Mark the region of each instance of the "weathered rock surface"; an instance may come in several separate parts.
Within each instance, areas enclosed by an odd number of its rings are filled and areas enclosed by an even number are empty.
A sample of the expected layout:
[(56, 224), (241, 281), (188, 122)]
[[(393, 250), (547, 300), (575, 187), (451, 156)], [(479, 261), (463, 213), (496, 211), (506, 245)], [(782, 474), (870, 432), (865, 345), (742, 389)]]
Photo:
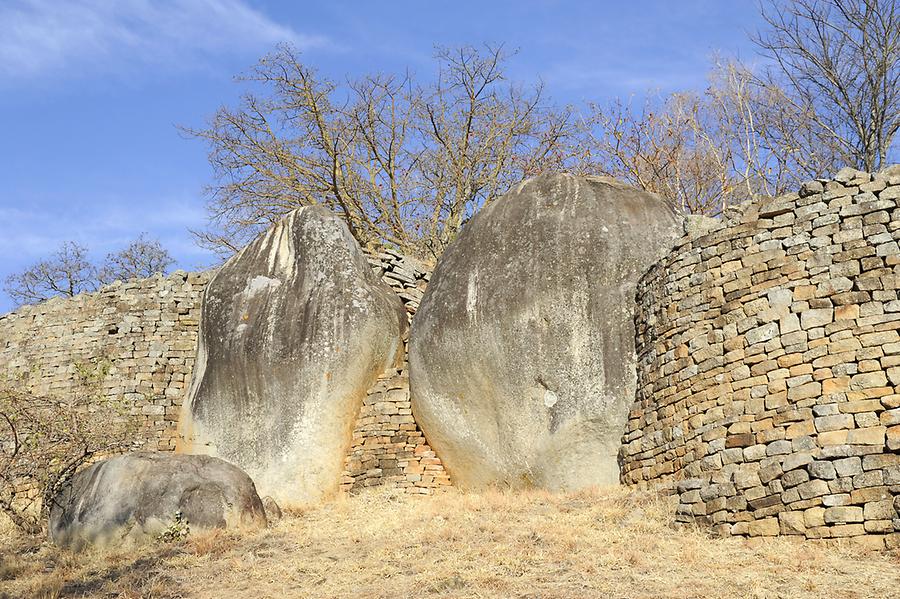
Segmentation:
[(633, 316), (635, 287), (638, 278), (670, 249), (683, 230), (682, 218), (662, 199), (609, 180), (579, 178), (571, 175), (545, 175), (526, 181), (476, 215), (440, 259), (414, 322), (410, 342), (412, 410), (426, 437), (443, 462), (455, 484), (471, 488), (499, 485), (568, 489), (618, 482), (617, 452), (628, 410), (634, 400), (636, 383)]
[(366, 391), (384, 370), (400, 361), (408, 320), (400, 299), (373, 272), (360, 248), (340, 219), (320, 207), (295, 210), (227, 262), (210, 282), (204, 296), (197, 363), (181, 423), (185, 451), (217, 455), (242, 467), (253, 477), (261, 493), (272, 496), (283, 505), (310, 503), (338, 489), (343, 460), (351, 441), (352, 426)]
[(50, 511), (49, 532), (52, 541), (59, 546), (77, 549), (85, 545), (116, 545), (146, 541), (173, 525), (178, 512), (192, 531), (216, 528), (264, 528), (267, 522), (263, 507), (252, 480), (237, 467), (217, 458), (157, 452), (139, 452), (114, 457), (92, 465), (76, 474), (57, 497)]

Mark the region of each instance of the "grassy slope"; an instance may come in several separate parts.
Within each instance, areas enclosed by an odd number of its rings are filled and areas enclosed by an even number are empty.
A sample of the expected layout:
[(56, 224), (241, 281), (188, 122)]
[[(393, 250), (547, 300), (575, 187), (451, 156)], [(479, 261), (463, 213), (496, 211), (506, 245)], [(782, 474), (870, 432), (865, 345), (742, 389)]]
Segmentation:
[(697, 530), (669, 528), (665, 502), (650, 495), (615, 489), (564, 495), (537, 493), (463, 495), (452, 492), (433, 498), (405, 496), (378, 490), (287, 516), (267, 531), (243, 535), (220, 533), (199, 535), (183, 543), (150, 547), (128, 552), (90, 552), (74, 555), (4, 533), (0, 540), (0, 597), (143, 597), (189, 597), (238, 599), (262, 597), (865, 597), (900, 597), (900, 554), (870, 552), (854, 544), (826, 545), (783, 538), (766, 540), (712, 539)]

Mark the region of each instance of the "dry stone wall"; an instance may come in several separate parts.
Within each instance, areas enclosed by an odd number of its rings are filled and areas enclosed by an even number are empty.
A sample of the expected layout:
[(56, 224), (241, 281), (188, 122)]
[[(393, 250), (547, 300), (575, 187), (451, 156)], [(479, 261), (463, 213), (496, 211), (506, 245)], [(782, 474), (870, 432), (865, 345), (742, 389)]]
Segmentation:
[(424, 262), (404, 255), (389, 249), (379, 251), (368, 251), (368, 260), (375, 273), (383, 279), (398, 295), (406, 308), (410, 321), (417, 310), (431, 276), (433, 267)]
[(704, 522), (723, 535), (800, 535), (811, 539), (853, 537), (876, 546), (900, 547), (900, 250), (900, 169), (895, 167), (874, 176), (845, 168), (832, 180), (808, 181), (797, 193), (744, 206), (730, 219), (682, 239), (670, 255), (645, 274), (637, 293), (638, 392), (624, 434), (620, 457), (622, 482), (635, 486), (671, 486), (678, 496), (677, 520)]
[(368, 487), (385, 484), (419, 494), (430, 494), (451, 484), (441, 461), (427, 443), (412, 414), (409, 387), (408, 368), (405, 361), (402, 368), (389, 371), (382, 376), (364, 400), (353, 435), (353, 443), (347, 458), (341, 484), (342, 491), (353, 492)]
[(187, 273), (179, 271), (168, 276), (114, 283), (95, 293), (82, 294), (70, 299), (54, 299), (0, 316), (0, 372), (6, 384), (25, 389), (33, 394), (62, 396), (85, 392), (79, 373), (104, 374), (90, 391), (129, 406), (142, 425), (139, 437), (135, 439), (136, 449), (173, 450), (176, 442), (175, 426), (183, 397), (188, 387), (196, 350), (201, 294), (210, 276), (206, 273)]
[[(342, 490), (352, 492), (373, 486), (385, 484), (419, 494), (430, 494), (451, 484), (441, 461), (427, 443), (412, 414), (409, 386), (408, 364), (405, 360), (401, 367), (384, 373), (365, 398), (353, 434), (352, 445), (347, 457), (341, 483)], [(369, 254), (369, 261), (375, 271), (401, 297), (411, 321), (418, 307), (431, 276), (431, 266), (390, 250)]]

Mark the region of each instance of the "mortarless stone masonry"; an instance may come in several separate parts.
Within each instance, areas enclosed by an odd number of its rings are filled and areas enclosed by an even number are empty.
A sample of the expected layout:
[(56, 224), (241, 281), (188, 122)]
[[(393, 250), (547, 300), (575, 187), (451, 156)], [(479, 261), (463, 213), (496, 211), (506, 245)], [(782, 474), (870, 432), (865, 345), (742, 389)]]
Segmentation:
[[(347, 458), (341, 484), (343, 491), (353, 492), (368, 487), (384, 484), (405, 489), (411, 493), (428, 494), (451, 484), (440, 460), (428, 445), (412, 414), (409, 390), (408, 366), (405, 360), (402, 367), (383, 374), (364, 400), (353, 434), (352, 445)], [(378, 254), (370, 254), (370, 263), (377, 274), (397, 292), (404, 304), (411, 320), (417, 309), (431, 275), (431, 269), (425, 264), (392, 251), (388, 250)]]
[(77, 374), (79, 369), (108, 367), (108, 374), (100, 380), (98, 392), (109, 399), (124, 399), (142, 423), (140, 436), (135, 441), (135, 449), (174, 450), (176, 442), (176, 425), (182, 399), (187, 390), (196, 352), (201, 294), (210, 277), (208, 273), (188, 273), (178, 271), (169, 276), (114, 283), (95, 293), (81, 294), (69, 299), (56, 298), (33, 306), (26, 306), (0, 317), (0, 371), (6, 385), (23, 386), (32, 394), (64, 396), (68, 393), (80, 392)]
[[(202, 294), (211, 274), (176, 272), (171, 275), (114, 283), (95, 293), (81, 294), (70, 299), (57, 298), (0, 316), (0, 369), (7, 385), (24, 385), (30, 393), (62, 395), (79, 391), (77, 370), (94, 365), (108, 367), (107, 375), (99, 381), (99, 392), (108, 398), (126, 400), (143, 425), (134, 449), (170, 451), (177, 449), (177, 421), (188, 388), (196, 354)], [(432, 453), (411, 415), (406, 367), (385, 373), (366, 397), (359, 416), (341, 485), (347, 492), (384, 483), (405, 488), (411, 492), (426, 494), (450, 482), (438, 458)], [(411, 317), (416, 311), (431, 273), (425, 264), (389, 250), (369, 256), (374, 270), (399, 294)]]
[(347, 458), (341, 484), (342, 490), (352, 492), (368, 487), (385, 484), (419, 494), (431, 494), (442, 487), (450, 485), (450, 480), (444, 469), (441, 461), (430, 448), (412, 415), (407, 365), (404, 361), (403, 367), (384, 374), (365, 398), (353, 435), (353, 443)]
[(811, 539), (854, 537), (876, 546), (900, 547), (900, 249), (900, 169), (895, 167), (874, 176), (845, 168), (832, 180), (808, 181), (798, 193), (743, 206), (737, 215), (681, 242), (643, 277), (637, 296), (638, 394), (625, 429), (620, 457), (623, 483), (641, 486), (670, 486), (679, 496), (676, 520), (707, 522), (719, 535), (800, 535)]

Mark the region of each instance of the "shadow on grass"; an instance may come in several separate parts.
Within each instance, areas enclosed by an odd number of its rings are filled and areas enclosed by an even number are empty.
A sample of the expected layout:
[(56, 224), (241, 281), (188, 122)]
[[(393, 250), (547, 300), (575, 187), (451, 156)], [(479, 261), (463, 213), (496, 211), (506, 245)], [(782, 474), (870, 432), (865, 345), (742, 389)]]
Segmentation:
[[(119, 563), (110, 567), (104, 566), (108, 563), (101, 554), (82, 561), (85, 556), (51, 547), (47, 542), (18, 543), (13, 547), (4, 547), (0, 552), (0, 599), (11, 599), (21, 597), (24, 591), (28, 596), (43, 599), (55, 599), (73, 597), (93, 597), (126, 598), (135, 597), (174, 598), (183, 596), (179, 583), (166, 572), (165, 560), (178, 556), (184, 552), (184, 547), (180, 544), (161, 546), (140, 557), (110, 556), (110, 561)], [(5, 583), (14, 583), (20, 578), (18, 589), (11, 592)]]
[(118, 597), (130, 591), (136, 596), (169, 597), (180, 597), (182, 594), (175, 579), (166, 573), (162, 562), (182, 553), (182, 548), (178, 545), (163, 547), (151, 554), (112, 568), (78, 574), (77, 579), (65, 581), (57, 597)]

